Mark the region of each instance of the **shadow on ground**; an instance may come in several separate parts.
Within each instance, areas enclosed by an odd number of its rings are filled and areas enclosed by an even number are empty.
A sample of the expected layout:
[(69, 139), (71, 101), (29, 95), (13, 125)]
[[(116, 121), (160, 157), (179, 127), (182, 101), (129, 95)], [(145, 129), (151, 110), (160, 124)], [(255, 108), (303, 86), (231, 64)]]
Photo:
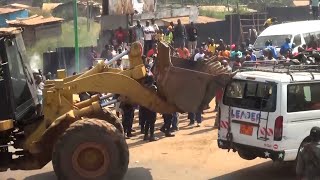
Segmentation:
[(209, 127), (211, 128), (201, 129), (201, 130), (190, 133), (187, 135), (193, 135), (207, 133), (207, 132), (212, 131), (215, 129), (218, 129), (215, 127)]
[(217, 177), (209, 179), (210, 180), (232, 180), (236, 179), (255, 180), (259, 179), (260, 180), (292, 180), (296, 179), (295, 174), (295, 168), (294, 163), (291, 162), (281, 163), (265, 162), (267, 163), (264, 163), (247, 168), (243, 169), (227, 174)]
[(153, 180), (153, 178), (151, 174), (150, 169), (146, 169), (142, 167), (137, 167), (135, 168), (130, 168), (127, 173), (124, 179), (125, 180)]
[[(124, 180), (153, 180), (153, 178), (151, 174), (150, 169), (146, 169), (141, 167), (136, 167), (138, 168), (129, 168), (126, 175), (125, 176)], [(57, 180), (57, 179), (54, 172), (49, 172), (47, 173), (39, 174), (28, 177), (27, 177), (23, 180)], [(11, 179), (9, 180), (13, 180), (15, 179)]]
[(43, 174), (38, 174), (31, 176), (25, 178), (24, 180), (57, 180), (57, 177), (56, 177), (54, 172), (52, 171), (53, 172), (41, 173)]

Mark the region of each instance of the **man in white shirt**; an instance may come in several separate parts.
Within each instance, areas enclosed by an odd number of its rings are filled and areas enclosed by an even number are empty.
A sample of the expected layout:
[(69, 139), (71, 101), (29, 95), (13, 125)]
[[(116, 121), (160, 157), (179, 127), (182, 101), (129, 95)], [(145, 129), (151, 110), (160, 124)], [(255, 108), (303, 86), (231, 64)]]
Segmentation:
[(201, 47), (199, 52), (194, 56), (194, 61), (199, 61), (199, 60), (204, 58), (205, 56), (204, 50), (203, 47)]
[(310, 0), (310, 4), (312, 8), (312, 11), (314, 20), (318, 20), (319, 16), (319, 0)]
[(37, 108), (37, 114), (40, 115), (42, 114), (42, 108), (43, 100), (43, 96), (44, 82), (43, 84), (42, 79), (40, 75), (38, 75), (35, 77), (36, 91), (38, 101)]
[(153, 17), (151, 20), (151, 24), (153, 27), (155, 31), (155, 33), (159, 31), (159, 27), (158, 26), (155, 22), (155, 20)]
[(151, 25), (150, 27), (150, 22), (148, 21), (146, 21), (146, 26), (144, 28), (144, 55), (146, 55), (148, 51), (152, 48), (153, 38), (154, 33), (155, 35), (155, 31), (153, 27)]

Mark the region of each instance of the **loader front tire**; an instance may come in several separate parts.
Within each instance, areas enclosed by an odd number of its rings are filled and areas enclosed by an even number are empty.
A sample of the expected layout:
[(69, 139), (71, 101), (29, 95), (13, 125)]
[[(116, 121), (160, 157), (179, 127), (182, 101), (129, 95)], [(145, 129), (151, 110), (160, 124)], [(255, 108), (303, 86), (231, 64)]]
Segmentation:
[(121, 180), (124, 176), (128, 168), (129, 158), (129, 154), (128, 147), (121, 132), (111, 124), (103, 120), (95, 119), (84, 119), (76, 122), (71, 125), (60, 138), (54, 147), (52, 161), (53, 167), (58, 179), (65, 180)]

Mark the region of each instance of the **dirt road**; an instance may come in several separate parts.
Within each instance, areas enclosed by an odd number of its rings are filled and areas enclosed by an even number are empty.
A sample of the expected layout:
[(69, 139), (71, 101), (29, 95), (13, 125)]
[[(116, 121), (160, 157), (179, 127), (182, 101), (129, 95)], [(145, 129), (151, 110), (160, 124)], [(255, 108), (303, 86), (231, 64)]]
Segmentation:
[[(161, 140), (151, 143), (142, 141), (142, 135), (138, 135), (132, 139), (128, 141), (130, 149), (130, 162), (129, 169), (124, 180), (230, 180), (238, 179), (255, 180), (257, 179), (262, 180), (278, 180), (295, 179), (293, 165), (289, 163), (285, 164), (275, 164), (268, 160), (258, 159), (251, 161), (243, 160), (235, 153), (222, 150), (217, 147), (217, 131), (213, 127), (213, 122), (215, 115), (210, 109), (204, 116), (204, 121), (201, 127), (188, 127), (187, 115), (180, 115), (180, 130), (174, 138), (164, 138), (163, 134), (158, 131), (156, 135)], [(0, 180), (56, 180), (51, 163), (41, 170), (33, 171), (10, 171), (0, 173)], [(156, 124), (158, 128), (162, 125), (163, 121), (160, 117)]]

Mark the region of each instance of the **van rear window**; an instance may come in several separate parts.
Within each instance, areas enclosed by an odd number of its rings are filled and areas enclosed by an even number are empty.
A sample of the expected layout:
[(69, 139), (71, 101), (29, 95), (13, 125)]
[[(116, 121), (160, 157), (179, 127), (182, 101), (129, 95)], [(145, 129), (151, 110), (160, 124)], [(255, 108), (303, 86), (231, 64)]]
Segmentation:
[(320, 110), (320, 84), (318, 83), (310, 83), (308, 84), (292, 84), (288, 85), (287, 92), (287, 112), (296, 112), (305, 111), (316, 110)]
[(224, 105), (235, 107), (246, 109), (261, 111), (268, 112), (274, 112), (276, 109), (276, 95), (277, 87), (275, 83), (267, 82), (267, 83), (252, 81), (237, 80), (233, 80), (232, 82), (228, 84), (225, 90), (223, 101)]

